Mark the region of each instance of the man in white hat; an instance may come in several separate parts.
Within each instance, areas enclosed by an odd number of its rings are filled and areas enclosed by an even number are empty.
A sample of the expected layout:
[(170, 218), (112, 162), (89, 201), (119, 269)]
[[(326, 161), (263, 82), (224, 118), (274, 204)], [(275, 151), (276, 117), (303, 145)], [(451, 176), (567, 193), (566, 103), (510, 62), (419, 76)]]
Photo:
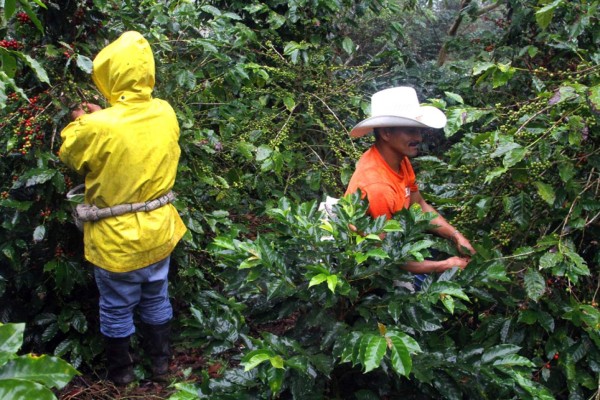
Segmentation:
[(463, 257), (452, 257), (442, 260), (409, 261), (401, 267), (417, 275), (415, 281), (417, 289), (427, 273), (441, 272), (454, 267), (465, 268), (470, 260), (469, 256), (475, 252), (469, 241), (443, 218), (435, 209), (424, 200), (418, 189), (414, 172), (409, 158), (418, 155), (418, 146), (422, 140), (422, 131), (429, 129), (440, 129), (446, 125), (446, 117), (442, 111), (432, 106), (421, 106), (418, 101), (416, 91), (409, 87), (394, 87), (374, 93), (371, 102), (371, 117), (360, 122), (350, 132), (350, 137), (361, 137), (371, 132), (375, 134), (375, 144), (363, 154), (349, 183), (346, 194), (354, 193), (358, 188), (369, 201), (369, 212), (373, 218), (383, 215), (390, 219), (393, 214), (416, 203), (426, 212), (435, 212), (439, 215), (432, 221), (433, 233), (453, 241)]

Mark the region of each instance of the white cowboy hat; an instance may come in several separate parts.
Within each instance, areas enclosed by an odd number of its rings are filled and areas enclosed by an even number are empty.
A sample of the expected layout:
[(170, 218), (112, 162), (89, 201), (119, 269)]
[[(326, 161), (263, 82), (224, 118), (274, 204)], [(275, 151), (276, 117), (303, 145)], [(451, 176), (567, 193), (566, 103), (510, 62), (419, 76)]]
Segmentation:
[(436, 107), (430, 106), (421, 106), (418, 100), (416, 91), (410, 87), (393, 87), (375, 93), (371, 99), (371, 116), (354, 126), (350, 133), (350, 137), (361, 137), (371, 132), (373, 128), (382, 127), (404, 127), (443, 128), (446, 124), (447, 119), (444, 113)]

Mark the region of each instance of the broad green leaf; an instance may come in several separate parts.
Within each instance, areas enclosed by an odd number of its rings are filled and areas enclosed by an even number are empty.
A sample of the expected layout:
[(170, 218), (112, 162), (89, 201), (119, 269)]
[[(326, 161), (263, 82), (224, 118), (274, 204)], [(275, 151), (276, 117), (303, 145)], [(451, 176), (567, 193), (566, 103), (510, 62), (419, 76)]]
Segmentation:
[(510, 141), (509, 141), (499, 145), (496, 149), (490, 156), (490, 157), (494, 158), (506, 155), (508, 153), (517, 149), (522, 149), (522, 146), (517, 143)]
[(384, 337), (377, 335), (368, 334), (363, 336), (360, 342), (360, 348), (359, 352), (360, 362), (363, 364), (365, 373), (379, 367), (386, 352), (387, 343)]
[(252, 256), (242, 261), (238, 267), (238, 269), (248, 269), (253, 268), (261, 264), (262, 260), (258, 257)]
[(527, 155), (529, 151), (525, 148), (516, 148), (511, 150), (506, 153), (503, 159), (503, 164), (505, 168), (509, 168), (513, 166), (522, 160)]
[(271, 364), (274, 368), (283, 369), (284, 369), (284, 361), (282, 357), (278, 355), (275, 356), (270, 358), (269, 360)]
[(446, 96), (458, 103), (460, 104), (464, 104), (464, 101), (462, 97), (458, 94), (451, 92), (446, 92), (448, 91), (444, 92)]
[(520, 191), (514, 196), (508, 197), (503, 199), (505, 209), (506, 213), (512, 217), (514, 221), (518, 223), (520, 227), (524, 228), (529, 224), (531, 217), (532, 207), (532, 203), (531, 199), (528, 194), (524, 191)]
[(287, 96), (283, 98), (283, 102), (286, 107), (288, 111), (292, 112), (296, 106), (296, 104), (294, 98), (290, 96)]
[[(14, 78), (17, 70), (17, 61), (15, 57), (13, 57), (9, 51), (2, 48), (0, 48), (0, 53), (1, 57), (0, 60), (0, 64), (4, 73), (10, 78)], [(7, 99), (4, 95), (4, 101)]]
[(312, 277), (309, 283), (309, 287), (310, 287), (321, 284), (321, 283), (326, 281), (327, 280), (329, 275), (327, 274), (322, 273)]
[(559, 165), (559, 175), (561, 179), (564, 183), (568, 183), (576, 174), (576, 171), (575, 166), (570, 163), (563, 163)]
[(547, 28), (552, 20), (555, 9), (559, 6), (562, 5), (564, 0), (555, 0), (555, 1), (543, 7), (535, 13), (535, 17), (538, 24), (543, 30)]
[(263, 161), (269, 157), (272, 153), (273, 149), (265, 145), (261, 145), (257, 150), (256, 155), (256, 160), (259, 161)]
[(490, 348), (485, 351), (481, 359), (482, 363), (491, 363), (496, 360), (505, 357), (509, 355), (515, 354), (522, 348), (516, 345), (508, 344), (500, 344), (502, 345), (497, 345)]
[(40, 356), (26, 355), (9, 361), (0, 370), (0, 381), (4, 379), (15, 379), (28, 380), (38, 382), (50, 388), (62, 389), (74, 376), (79, 374), (72, 366), (62, 359), (45, 355)]
[(345, 37), (342, 42), (342, 46), (345, 52), (350, 55), (351, 54), (354, 52), (355, 47), (354, 43), (351, 38), (347, 37)]
[(17, 52), (18, 57), (22, 59), (34, 72), (36, 76), (41, 82), (45, 83), (50, 84), (50, 81), (45, 69), (41, 66), (39, 62), (28, 55), (24, 53)]
[(595, 113), (600, 114), (600, 85), (597, 85), (590, 88), (589, 87), (588, 93), (588, 97), (590, 105), (590, 107)]
[(274, 353), (269, 350), (260, 349), (252, 351), (243, 357), (240, 364), (244, 367), (245, 372), (249, 371), (253, 369), (263, 362), (269, 360), (274, 357)]
[(209, 5), (203, 5), (205, 6), (201, 6), (200, 9), (216, 17), (220, 16), (222, 14), (220, 10), (217, 8), (213, 6)]
[(24, 399), (47, 400), (56, 400), (56, 397), (50, 389), (36, 382), (19, 379), (8, 378), (0, 380), (0, 398), (5, 399)]
[(472, 74), (475, 76), (487, 71), (491, 69), (496, 67), (494, 63), (488, 62), (479, 62), (481, 63), (476, 63), (474, 67), (473, 66)]
[(42, 184), (50, 180), (57, 174), (57, 170), (44, 169), (40, 168), (36, 168), (30, 170), (25, 173), (13, 184), (13, 188), (28, 187), (34, 186), (38, 184)]
[(4, 20), (7, 21), (12, 17), (16, 10), (16, 0), (3, 0), (3, 5), (1, 4), (4, 10)]
[(338, 276), (334, 274), (327, 276), (327, 285), (329, 289), (332, 293), (335, 293), (335, 289), (337, 285), (338, 281)]
[(44, 238), (46, 234), (46, 229), (44, 225), (40, 225), (36, 227), (33, 233), (33, 242), (37, 243), (42, 241)]
[(524, 286), (526, 290), (528, 297), (534, 301), (537, 302), (544, 293), (546, 289), (546, 285), (545, 281), (543, 277), (539, 272), (534, 269), (529, 268), (525, 273), (523, 278), (524, 282)]
[(542, 182), (536, 181), (534, 183), (537, 189), (538, 194), (544, 201), (550, 205), (553, 205), (556, 197), (553, 187), (550, 185)]
[(93, 64), (92, 60), (88, 57), (78, 54), (76, 59), (76, 63), (77, 67), (81, 69), (84, 73), (91, 74), (93, 70)]
[(284, 25), (286, 21), (285, 17), (274, 12), (270, 12), (268, 18), (268, 22), (269, 24), (271, 29), (275, 30), (279, 28)]
[(285, 369), (272, 368), (267, 371), (267, 380), (271, 391), (275, 394), (279, 393), (282, 387), (285, 374)]
[(407, 376), (410, 374), (412, 367), (412, 360), (410, 356), (409, 351), (406, 346), (404, 342), (401, 338), (396, 335), (388, 335), (386, 337), (388, 346), (391, 350), (391, 354), (390, 358), (392, 367), (394, 371), (398, 374), (402, 376)]
[(25, 326), (25, 323), (10, 323), (8, 324), (0, 325), (0, 367), (3, 365), (18, 352), (22, 345)]
[(535, 367), (534, 363), (525, 357), (516, 354), (512, 354), (497, 360), (493, 362), (493, 366), (518, 366)]
[(442, 294), (441, 296), (440, 294), (440, 298), (442, 302), (442, 303), (447, 310), (452, 314), (454, 313), (454, 299), (450, 296)]
[(555, 252), (547, 252), (540, 258), (539, 263), (539, 269), (546, 269), (555, 267), (557, 264), (563, 260), (563, 256), (561, 253)]
[(399, 221), (392, 219), (385, 221), (384, 230), (386, 232), (402, 232), (405, 230), (402, 226)]
[(493, 170), (489, 173), (487, 174), (484, 181), (486, 184), (491, 182), (495, 179), (507, 172), (508, 169), (505, 167), (498, 167)]

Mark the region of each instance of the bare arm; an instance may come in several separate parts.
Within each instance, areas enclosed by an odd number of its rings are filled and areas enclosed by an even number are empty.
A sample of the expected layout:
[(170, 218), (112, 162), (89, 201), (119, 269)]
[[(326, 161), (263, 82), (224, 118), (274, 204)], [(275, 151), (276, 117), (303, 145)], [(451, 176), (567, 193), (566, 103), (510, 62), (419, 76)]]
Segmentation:
[[(419, 191), (415, 192), (411, 192), (411, 204), (418, 203), (424, 212), (433, 212), (437, 214), (437, 217), (432, 220), (431, 224), (435, 226), (432, 230), (434, 233), (442, 237), (453, 241), (461, 254), (471, 255), (476, 252), (468, 240), (455, 228), (451, 225), (430, 205), (424, 200)], [(464, 249), (468, 251), (466, 253)]]
[(409, 272), (418, 274), (423, 273), (435, 273), (442, 272), (455, 267), (463, 269), (467, 266), (470, 260), (468, 258), (456, 257), (451, 257), (447, 259), (438, 261), (429, 260), (419, 261), (410, 261), (402, 265), (400, 268)]

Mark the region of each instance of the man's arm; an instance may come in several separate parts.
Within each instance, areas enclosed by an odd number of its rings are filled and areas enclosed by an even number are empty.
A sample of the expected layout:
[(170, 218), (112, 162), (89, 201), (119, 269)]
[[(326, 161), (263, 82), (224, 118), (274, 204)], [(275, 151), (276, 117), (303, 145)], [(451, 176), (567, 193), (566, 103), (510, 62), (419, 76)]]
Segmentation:
[(456, 257), (456, 256), (444, 260), (436, 261), (431, 260), (417, 261), (410, 261), (401, 265), (400, 268), (409, 272), (417, 274), (439, 273), (455, 267), (462, 269), (466, 267), (470, 260), (467, 258)]
[[(424, 212), (433, 212), (437, 214), (437, 217), (432, 220), (431, 224), (435, 226), (432, 230), (434, 233), (440, 236), (453, 241), (460, 252), (467, 255), (473, 254), (476, 252), (468, 240), (455, 228), (451, 225), (430, 205), (422, 197), (419, 191), (411, 192), (410, 199), (411, 205), (416, 203), (419, 204)], [(467, 254), (464, 249), (465, 247), (468, 252)]]

